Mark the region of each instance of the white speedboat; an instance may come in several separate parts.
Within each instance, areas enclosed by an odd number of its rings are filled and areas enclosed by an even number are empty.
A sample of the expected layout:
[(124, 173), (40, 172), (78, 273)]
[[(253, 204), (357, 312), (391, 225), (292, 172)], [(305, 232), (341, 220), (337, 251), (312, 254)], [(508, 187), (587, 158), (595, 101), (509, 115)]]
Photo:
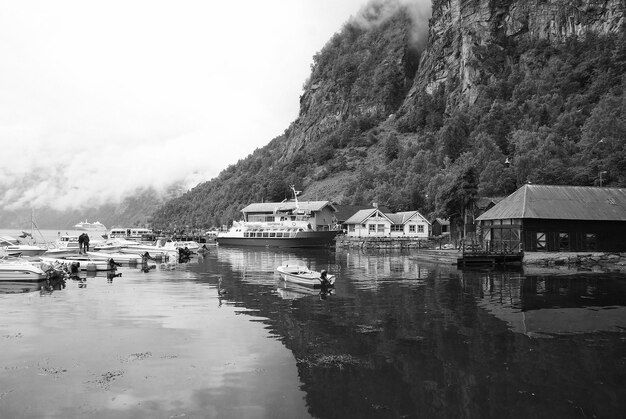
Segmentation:
[(47, 274), (37, 265), (25, 260), (21, 260), (18, 258), (13, 258), (11, 259), (0, 259), (0, 281), (23, 282), (35, 282), (47, 279)]
[(47, 249), (47, 247), (40, 246), (21, 243), (19, 240), (11, 236), (0, 236), (0, 248), (4, 249), (9, 255), (20, 256), (38, 256), (44, 253)]
[(101, 223), (97, 221), (93, 223), (89, 223), (86, 219), (84, 222), (80, 222), (74, 225), (73, 228), (77, 230), (94, 231), (106, 231), (106, 227)]
[[(315, 288), (321, 288), (323, 283), (323, 276), (326, 271), (317, 272), (309, 269), (303, 261), (297, 260), (288, 260), (276, 269), (281, 275), (285, 281), (303, 285), (312, 286)], [(327, 283), (324, 286), (330, 287), (334, 286), (335, 279), (335, 275), (325, 275)]]
[(123, 238), (110, 238), (103, 241), (97, 242), (90, 246), (94, 251), (99, 252), (118, 252), (122, 249), (126, 248), (133, 245), (139, 244), (135, 241), (128, 240)]
[(62, 258), (67, 256), (78, 255), (79, 253), (79, 243), (77, 235), (72, 235), (64, 234), (66, 235), (59, 236), (52, 247), (49, 248), (42, 256), (54, 258)]
[(197, 252), (199, 246), (197, 242), (193, 241), (176, 241), (161, 239), (152, 244), (144, 243), (131, 243), (120, 249), (120, 252), (125, 253), (148, 252), (152, 255), (154, 253), (160, 253), (177, 254), (179, 249), (184, 249), (185, 247), (192, 252)]

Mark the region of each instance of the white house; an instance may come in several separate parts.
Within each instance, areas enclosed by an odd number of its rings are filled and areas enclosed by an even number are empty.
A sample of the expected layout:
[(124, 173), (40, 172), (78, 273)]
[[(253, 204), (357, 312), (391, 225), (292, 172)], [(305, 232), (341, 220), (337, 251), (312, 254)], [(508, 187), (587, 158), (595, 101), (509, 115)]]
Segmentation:
[(347, 236), (352, 237), (395, 237), (418, 238), (428, 239), (430, 233), (431, 225), (418, 211), (412, 211), (386, 214), (375, 208), (370, 209), (360, 210), (344, 222), (347, 227)]

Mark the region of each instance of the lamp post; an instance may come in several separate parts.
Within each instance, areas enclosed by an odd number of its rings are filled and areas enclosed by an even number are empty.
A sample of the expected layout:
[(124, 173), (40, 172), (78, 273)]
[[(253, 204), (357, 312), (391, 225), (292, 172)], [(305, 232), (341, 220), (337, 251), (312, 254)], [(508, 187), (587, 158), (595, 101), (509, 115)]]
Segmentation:
[(608, 172), (606, 171), (600, 171), (599, 174), (599, 186), (602, 187), (603, 180), (602, 176)]

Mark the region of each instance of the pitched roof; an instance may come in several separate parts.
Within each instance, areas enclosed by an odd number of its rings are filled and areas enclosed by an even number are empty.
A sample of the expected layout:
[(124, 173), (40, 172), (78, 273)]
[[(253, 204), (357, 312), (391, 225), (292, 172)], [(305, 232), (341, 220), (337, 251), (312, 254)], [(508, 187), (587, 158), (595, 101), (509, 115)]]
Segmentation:
[(385, 214), (394, 224), (399, 225), (405, 224), (407, 222), (412, 219), (417, 215), (429, 224), (431, 224), (417, 211), (404, 211), (406, 212), (391, 213)]
[(369, 208), (371, 209), (366, 209), (358, 211), (351, 217), (347, 220), (346, 220), (344, 224), (361, 224), (367, 219), (371, 217), (376, 212), (380, 213), (383, 217), (388, 218), (388, 214), (385, 214), (377, 208)]
[[(250, 204), (241, 210), (241, 212), (248, 213), (271, 213), (277, 211), (288, 211), (296, 209), (296, 201), (288, 201), (286, 202), (275, 203), (270, 202), (266, 203), (254, 203)], [(302, 210), (319, 211), (328, 205), (334, 212), (336, 209), (330, 201), (298, 201), (298, 208)]]
[(523, 186), (476, 219), (480, 221), (486, 220), (518, 218), (582, 220), (626, 221), (626, 189), (620, 188), (611, 188), (576, 186), (527, 185)]
[(417, 211), (412, 211), (393, 213), (383, 213), (380, 209), (374, 208), (370, 208), (368, 209), (360, 210), (347, 220), (346, 219), (345, 224), (361, 224), (367, 219), (374, 215), (374, 212), (377, 211), (382, 215), (380, 216), (386, 217), (391, 223), (396, 225), (400, 225), (404, 224), (415, 217), (416, 215), (422, 218), (426, 223), (431, 224)]
[[(367, 209), (369, 210), (373, 209), (372, 206), (360, 205), (346, 205), (334, 204), (337, 211), (334, 215), (338, 222), (342, 223), (361, 210)], [(387, 208), (383, 206), (377, 207), (384, 213), (390, 212)]]
[(504, 197), (481, 197), (476, 201), (475, 205), (480, 209), (483, 209), (488, 207), (489, 205), (493, 203), (494, 205), (506, 198)]
[(449, 219), (436, 218), (433, 222), (433, 225), (435, 221), (441, 225), (450, 225), (450, 223)]

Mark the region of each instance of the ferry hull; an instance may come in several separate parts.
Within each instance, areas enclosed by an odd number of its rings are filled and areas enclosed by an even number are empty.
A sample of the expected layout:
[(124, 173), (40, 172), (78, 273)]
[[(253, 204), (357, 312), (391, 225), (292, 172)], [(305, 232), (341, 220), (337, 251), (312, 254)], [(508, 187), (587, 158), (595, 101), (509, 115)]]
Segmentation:
[(218, 236), (216, 240), (220, 246), (240, 246), (263, 247), (280, 247), (299, 248), (322, 247), (328, 247), (334, 244), (334, 240), (338, 232), (336, 231), (320, 231), (318, 232), (308, 232), (301, 236), (291, 237), (270, 238), (246, 237)]

